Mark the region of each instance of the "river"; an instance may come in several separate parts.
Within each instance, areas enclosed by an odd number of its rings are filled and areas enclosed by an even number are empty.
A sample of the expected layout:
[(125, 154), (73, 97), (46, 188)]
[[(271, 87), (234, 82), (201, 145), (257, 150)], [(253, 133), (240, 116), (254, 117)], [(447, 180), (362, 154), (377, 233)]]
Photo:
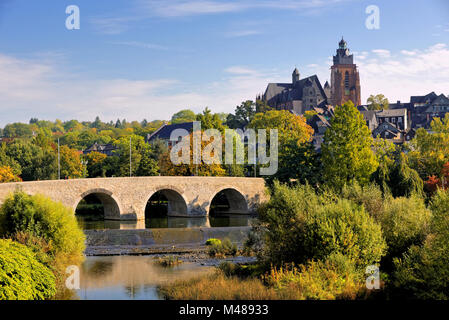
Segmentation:
[(163, 267), (156, 263), (154, 256), (88, 256), (80, 269), (80, 290), (76, 290), (76, 294), (72, 299), (91, 300), (160, 300), (164, 298), (158, 293), (157, 286), (166, 283), (181, 279), (185, 280), (202, 275), (205, 275), (214, 271), (214, 267), (208, 266), (203, 266), (197, 263), (189, 262), (185, 262), (173, 267)]

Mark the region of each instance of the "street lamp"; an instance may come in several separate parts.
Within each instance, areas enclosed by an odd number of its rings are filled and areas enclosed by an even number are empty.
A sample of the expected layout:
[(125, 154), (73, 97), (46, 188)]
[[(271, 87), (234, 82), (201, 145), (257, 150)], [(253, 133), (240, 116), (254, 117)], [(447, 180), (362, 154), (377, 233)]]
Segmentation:
[(81, 160), (81, 163), (83, 167), (83, 178), (87, 178), (86, 177), (88, 160)]

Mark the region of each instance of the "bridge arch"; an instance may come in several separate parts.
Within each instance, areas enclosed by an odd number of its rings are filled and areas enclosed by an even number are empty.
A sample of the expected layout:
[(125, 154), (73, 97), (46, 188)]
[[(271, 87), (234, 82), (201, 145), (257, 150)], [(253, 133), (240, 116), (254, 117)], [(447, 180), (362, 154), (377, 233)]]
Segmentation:
[(167, 203), (166, 216), (188, 216), (189, 212), (186, 198), (184, 196), (182, 191), (176, 187), (172, 186), (161, 186), (156, 188), (146, 197), (147, 201), (145, 203), (145, 213), (147, 210), (147, 206), (151, 204), (152, 200), (159, 199), (161, 198), (166, 199)]
[(120, 203), (116, 197), (114, 196), (112, 192), (106, 189), (100, 188), (96, 188), (94, 189), (90, 189), (82, 193), (75, 201), (73, 208), (75, 212), (79, 204), (83, 199), (90, 195), (94, 195), (100, 201), (103, 206), (104, 214), (104, 220), (120, 220), (122, 211)]
[[(209, 202), (209, 210), (208, 214), (214, 213), (215, 214), (248, 214), (250, 213), (247, 199), (242, 192), (235, 187), (224, 187), (214, 192)], [(222, 203), (221, 207), (217, 204)]]

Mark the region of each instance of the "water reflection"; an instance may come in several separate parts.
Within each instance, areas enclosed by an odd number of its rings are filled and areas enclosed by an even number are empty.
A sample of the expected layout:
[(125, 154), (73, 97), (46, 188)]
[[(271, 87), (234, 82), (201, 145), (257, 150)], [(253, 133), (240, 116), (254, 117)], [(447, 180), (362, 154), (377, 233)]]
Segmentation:
[(191, 218), (181, 217), (155, 217), (140, 221), (122, 221), (100, 220), (84, 220), (82, 216), (76, 216), (80, 225), (84, 230), (93, 229), (134, 229), (157, 228), (183, 228), (206, 227), (227, 227), (250, 226), (255, 217), (248, 215), (231, 215), (227, 216), (222, 216), (200, 217)]
[(81, 268), (81, 276), (80, 281), (81, 289), (77, 291), (78, 298), (84, 300), (97, 300), (101, 299), (112, 300), (128, 300), (132, 299), (145, 300), (158, 300), (162, 299), (157, 290), (158, 285), (174, 281), (180, 279), (188, 279), (214, 271), (212, 267), (206, 267), (191, 263), (184, 263), (172, 268), (164, 268), (154, 262), (154, 258), (150, 256), (111, 256), (103, 257), (93, 256), (87, 257)]

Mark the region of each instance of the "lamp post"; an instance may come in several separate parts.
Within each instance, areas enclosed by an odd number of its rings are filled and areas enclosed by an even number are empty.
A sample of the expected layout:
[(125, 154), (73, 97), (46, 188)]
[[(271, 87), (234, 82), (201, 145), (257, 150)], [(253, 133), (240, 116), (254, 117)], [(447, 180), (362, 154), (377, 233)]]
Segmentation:
[(130, 151), (129, 162), (130, 160), (129, 165), (130, 170), (129, 174), (131, 178), (132, 175), (132, 157), (131, 153), (132, 149), (131, 147), (132, 145), (132, 141), (130, 136), (130, 149), (129, 149)]
[(83, 168), (83, 178), (86, 178), (87, 168), (88, 160), (81, 160), (81, 161)]
[(60, 180), (60, 140), (58, 137), (58, 180)]

